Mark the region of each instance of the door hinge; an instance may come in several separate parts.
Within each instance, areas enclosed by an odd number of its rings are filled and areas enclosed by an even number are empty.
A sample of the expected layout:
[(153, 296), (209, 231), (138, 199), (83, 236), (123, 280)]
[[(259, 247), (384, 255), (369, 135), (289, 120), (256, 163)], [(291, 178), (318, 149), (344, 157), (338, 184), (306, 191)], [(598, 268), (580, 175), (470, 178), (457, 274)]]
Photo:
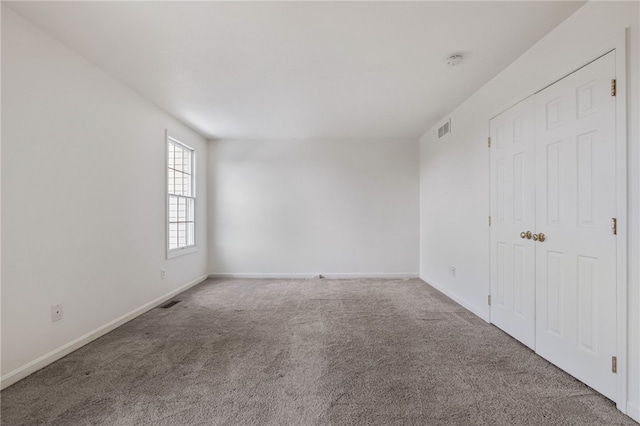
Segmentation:
[(488, 295), (488, 304), (490, 307), (491, 303), (491, 295)]
[(616, 96), (616, 79), (612, 79), (611, 82), (611, 96)]
[(491, 216), (488, 216), (488, 225), (491, 226)]
[(611, 221), (611, 227), (612, 233), (613, 235), (617, 235), (617, 218), (612, 218)]
[(612, 363), (611, 365), (612, 373), (617, 373), (617, 358), (616, 356), (612, 356)]
[(488, 137), (488, 146), (490, 149), (491, 145), (491, 137)]

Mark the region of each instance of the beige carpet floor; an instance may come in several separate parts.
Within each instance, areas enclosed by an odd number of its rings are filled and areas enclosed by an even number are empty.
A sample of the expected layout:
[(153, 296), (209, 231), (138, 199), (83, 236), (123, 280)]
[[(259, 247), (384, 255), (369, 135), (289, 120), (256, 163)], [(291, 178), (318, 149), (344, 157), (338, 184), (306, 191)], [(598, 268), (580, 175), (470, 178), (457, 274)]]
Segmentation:
[(543, 359), (495, 327), (484, 322), (420, 280), (256, 280), (208, 280), (175, 298), (182, 301), (169, 309), (156, 308), (1, 392), (2, 425), (483, 425), (636, 425), (616, 409), (613, 403)]

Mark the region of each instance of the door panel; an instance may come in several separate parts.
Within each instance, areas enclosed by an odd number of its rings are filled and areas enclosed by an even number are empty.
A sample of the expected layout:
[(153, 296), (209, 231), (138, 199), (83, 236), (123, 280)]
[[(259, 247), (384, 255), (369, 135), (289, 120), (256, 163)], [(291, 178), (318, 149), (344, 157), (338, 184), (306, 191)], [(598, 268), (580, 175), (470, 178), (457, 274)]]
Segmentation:
[(534, 279), (535, 267), (535, 248), (532, 241), (520, 237), (521, 232), (533, 231), (535, 224), (535, 211), (534, 122), (534, 106), (533, 97), (525, 100), (492, 120), (490, 124), (490, 131), (492, 143), (491, 154), (491, 214), (492, 218), (491, 235), (491, 292), (492, 296), (491, 313), (491, 322), (529, 347), (534, 348), (535, 329), (534, 306), (535, 283)]
[(536, 352), (613, 400), (616, 395), (616, 379), (611, 370), (611, 358), (616, 352), (616, 242), (611, 230), (611, 219), (615, 217), (615, 98), (610, 96), (610, 81), (615, 75), (615, 59), (613, 51), (535, 95), (536, 149), (536, 233), (545, 233), (546, 241), (536, 243)]

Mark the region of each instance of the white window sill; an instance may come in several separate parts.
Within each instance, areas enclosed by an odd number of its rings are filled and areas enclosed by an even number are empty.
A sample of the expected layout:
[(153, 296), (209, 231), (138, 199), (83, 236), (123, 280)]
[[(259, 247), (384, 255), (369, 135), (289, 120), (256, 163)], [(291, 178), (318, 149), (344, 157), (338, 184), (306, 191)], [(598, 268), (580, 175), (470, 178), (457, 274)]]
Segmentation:
[(185, 255), (193, 253), (198, 251), (198, 250), (197, 246), (191, 246), (191, 247), (180, 249), (176, 249), (172, 250), (167, 253), (167, 259), (171, 259)]

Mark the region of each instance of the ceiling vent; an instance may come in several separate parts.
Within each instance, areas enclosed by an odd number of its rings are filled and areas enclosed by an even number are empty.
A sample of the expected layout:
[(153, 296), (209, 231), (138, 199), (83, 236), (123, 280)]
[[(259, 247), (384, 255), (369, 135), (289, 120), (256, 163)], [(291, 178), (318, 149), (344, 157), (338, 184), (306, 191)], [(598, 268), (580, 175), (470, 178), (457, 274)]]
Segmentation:
[(441, 138), (447, 134), (451, 132), (451, 119), (449, 118), (443, 125), (438, 128), (438, 138)]

